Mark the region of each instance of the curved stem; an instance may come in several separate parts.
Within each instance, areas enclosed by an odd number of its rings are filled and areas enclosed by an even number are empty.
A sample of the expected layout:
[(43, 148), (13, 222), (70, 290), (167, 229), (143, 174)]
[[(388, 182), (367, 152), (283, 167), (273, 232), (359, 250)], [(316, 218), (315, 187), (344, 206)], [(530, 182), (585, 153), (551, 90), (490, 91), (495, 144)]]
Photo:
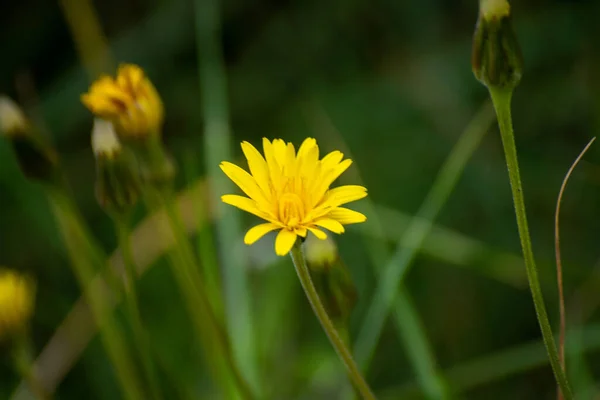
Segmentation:
[(543, 339), (556, 380), (565, 400), (573, 399), (564, 369), (560, 365), (559, 357), (545, 306), (533, 253), (531, 241), (526, 214), (525, 205), (512, 124), (511, 107), (512, 90), (506, 90), (490, 88), (490, 94), (495, 108), (503, 144), (511, 187), (521, 245), (525, 262), (527, 275), (538, 321), (540, 326)]
[(161, 399), (156, 370), (151, 354), (150, 339), (148, 333), (145, 328), (141, 316), (136, 286), (137, 276), (135, 263), (131, 247), (130, 236), (130, 228), (126, 217), (116, 217), (114, 220), (119, 246), (123, 259), (125, 270), (127, 286), (125, 290), (125, 299), (134, 335), (135, 336), (143, 367), (144, 368), (150, 391), (154, 399)]
[(304, 256), (300, 247), (300, 242), (297, 242), (290, 252), (290, 254), (298, 276), (311, 306), (335, 350), (347, 369), (350, 378), (364, 399), (370, 400), (374, 400), (375, 396), (362, 376), (350, 352), (337, 332), (324, 307), (313, 284)]

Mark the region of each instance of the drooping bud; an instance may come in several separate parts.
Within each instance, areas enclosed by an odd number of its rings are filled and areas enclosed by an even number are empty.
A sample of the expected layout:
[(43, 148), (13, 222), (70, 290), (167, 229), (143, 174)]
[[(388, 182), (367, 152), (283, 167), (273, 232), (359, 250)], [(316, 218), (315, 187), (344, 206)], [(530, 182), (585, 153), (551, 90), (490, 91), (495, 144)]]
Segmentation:
[(339, 256), (335, 242), (330, 238), (323, 240), (318, 239), (311, 234), (309, 234), (303, 244), (303, 249), (313, 282), (326, 309), (329, 315), (336, 324), (340, 326), (344, 326), (356, 302), (357, 298), (357, 291), (349, 271)]
[(521, 79), (523, 64), (521, 51), (512, 26), (511, 19), (510, 6), (507, 0), (481, 0), (479, 15), (474, 34), (471, 60), (473, 71), (477, 79), (489, 88), (506, 89), (514, 89)]
[(141, 191), (138, 173), (134, 159), (131, 154), (121, 147), (113, 127), (112, 123), (96, 118), (92, 133), (92, 146), (96, 160), (97, 177), (96, 186), (96, 197), (101, 207), (110, 214), (122, 215), (133, 209), (139, 198)]
[(58, 156), (53, 147), (36, 132), (34, 128), (29, 122), (18, 105), (9, 98), (4, 96), (0, 96), (0, 133), (10, 141), (18, 163), (21, 170), (26, 177), (39, 182), (55, 184), (59, 181), (59, 177)]
[(30, 321), (34, 309), (35, 287), (32, 280), (13, 271), (5, 268), (0, 267), (0, 340), (13, 335), (21, 334), (24, 329)]

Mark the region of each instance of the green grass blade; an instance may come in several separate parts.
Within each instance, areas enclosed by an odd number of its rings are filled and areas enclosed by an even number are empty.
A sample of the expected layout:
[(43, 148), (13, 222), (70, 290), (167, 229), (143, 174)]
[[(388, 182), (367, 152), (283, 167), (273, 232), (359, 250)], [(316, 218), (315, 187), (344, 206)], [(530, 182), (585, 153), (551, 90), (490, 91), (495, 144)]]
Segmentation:
[(220, 26), (219, 5), (217, 0), (195, 0), (195, 11), (196, 38), (202, 101), (205, 123), (204, 138), (206, 170), (211, 181), (211, 198), (215, 203), (221, 217), (217, 221), (217, 236), (222, 264), (225, 301), (226, 318), (234, 354), (243, 374), (252, 386), (254, 390), (258, 390), (258, 367), (256, 362), (255, 345), (250, 292), (248, 283), (246, 259), (242, 251), (231, 251), (232, 246), (241, 238), (241, 223), (238, 211), (223, 204), (220, 200), (220, 196), (234, 191), (233, 185), (222, 173), (219, 168), (220, 161), (232, 160), (226, 80), (220, 45)]
[(380, 275), (379, 282), (371, 304), (364, 319), (355, 344), (355, 356), (360, 365), (366, 368), (372, 357), (388, 314), (391, 310), (399, 287), (418, 251), (432, 227), (434, 220), (451, 193), (459, 179), (467, 163), (493, 121), (493, 114), (490, 104), (486, 103), (464, 132), (446, 160), (428, 194), (406, 232), (401, 238), (394, 254)]

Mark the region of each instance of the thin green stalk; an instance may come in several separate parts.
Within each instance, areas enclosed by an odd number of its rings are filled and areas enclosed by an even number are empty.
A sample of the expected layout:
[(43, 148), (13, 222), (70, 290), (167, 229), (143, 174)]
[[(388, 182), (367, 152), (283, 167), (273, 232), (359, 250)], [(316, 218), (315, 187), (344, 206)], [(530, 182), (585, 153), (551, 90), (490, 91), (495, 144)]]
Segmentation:
[[(221, 354), (217, 356), (218, 361), (223, 361), (232, 375), (237, 388), (242, 398), (249, 400), (254, 398), (252, 391), (236, 364), (222, 319), (216, 314), (206, 293), (194, 259), (193, 251), (188, 240), (183, 223), (176, 209), (171, 195), (166, 190), (155, 194), (157, 198), (151, 205), (153, 209), (157, 209), (159, 205), (164, 207), (169, 225), (175, 239), (175, 244), (173, 250), (169, 255), (175, 276), (182, 290), (196, 329), (200, 337), (204, 342), (205, 351), (211, 351), (216, 344), (218, 350)], [(207, 338), (206, 328), (211, 329), (213, 340)], [(216, 374), (218, 374), (218, 365), (211, 365)], [(228, 386), (223, 381), (224, 387)]]
[[(354, 352), (357, 362), (366, 370), (371, 360), (386, 320), (398, 295), (403, 280), (431, 230), (433, 226), (433, 222), (455, 187), (469, 159), (481, 141), (492, 121), (491, 107), (487, 103), (468, 126), (444, 163), (425, 199), (397, 244), (396, 250), (379, 275), (378, 286), (362, 324), (354, 348)], [(427, 371), (432, 371), (428, 366), (428, 370), (416, 371), (424, 378), (428, 375)], [(397, 322), (398, 326), (405, 325), (404, 321)]]
[(123, 334), (112, 314), (104, 292), (102, 293), (103, 288), (91, 285), (96, 271), (103, 269), (106, 265), (105, 260), (98, 260), (98, 255), (92, 250), (94, 246), (80, 220), (76, 211), (69, 198), (60, 189), (48, 189), (47, 193), (76, 275), (84, 295), (100, 328), (101, 338), (111, 361), (115, 368), (115, 374), (127, 399), (132, 400), (140, 400), (145, 398), (130, 354)]
[(337, 332), (324, 307), (314, 286), (299, 242), (297, 242), (289, 253), (291, 257), (299, 279), (311, 306), (335, 350), (346, 368), (349, 376), (353, 383), (364, 399), (369, 400), (374, 400), (375, 397), (365, 380), (362, 376), (350, 352)]
[(537, 317), (553, 371), (558, 384), (565, 400), (569, 400), (573, 398), (565, 372), (561, 366), (552, 330), (547, 314), (536, 268), (532, 247), (526, 214), (525, 205), (512, 124), (511, 107), (512, 90), (505, 90), (490, 88), (490, 93), (496, 112), (506, 159), (520, 239), (529, 283)]
[(28, 328), (15, 337), (14, 343), (12, 345), (12, 352), (14, 367), (16, 370), (27, 383), (36, 400), (48, 400), (52, 398), (46, 391), (39, 382), (34, 371), (33, 366), (32, 348)]
[(233, 185), (222, 173), (219, 168), (220, 162), (232, 159), (227, 92), (227, 81), (220, 42), (220, 17), (218, 0), (194, 0), (197, 53), (199, 66), (200, 87), (205, 124), (204, 135), (204, 143), (206, 170), (211, 182), (210, 197), (218, 209), (218, 213), (221, 217), (216, 221), (217, 239), (222, 268), (227, 324), (235, 357), (244, 375), (255, 391), (260, 392), (256, 347), (252, 311), (252, 299), (247, 275), (248, 267), (247, 257), (240, 251), (231, 251), (231, 244), (237, 242), (242, 235), (242, 226), (239, 212), (230, 207), (225, 206), (220, 200), (220, 196), (234, 191)]
[(162, 398), (154, 362), (152, 358), (152, 353), (149, 335), (144, 326), (140, 311), (138, 296), (136, 287), (137, 277), (136, 266), (131, 247), (130, 234), (130, 228), (126, 217), (115, 217), (114, 221), (119, 245), (123, 259), (125, 270), (127, 285), (125, 292), (125, 299), (134, 335), (149, 387), (152, 397), (157, 400)]

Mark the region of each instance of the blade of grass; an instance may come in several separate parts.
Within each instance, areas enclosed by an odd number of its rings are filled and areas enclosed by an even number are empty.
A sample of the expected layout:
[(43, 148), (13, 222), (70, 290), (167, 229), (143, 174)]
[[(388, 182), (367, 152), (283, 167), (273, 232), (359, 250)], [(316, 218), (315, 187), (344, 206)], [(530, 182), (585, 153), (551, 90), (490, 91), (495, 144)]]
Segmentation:
[[(445, 374), (456, 390), (464, 391), (495, 382), (517, 374), (529, 371), (536, 368), (548, 366), (549, 362), (543, 341), (539, 340), (517, 345), (461, 363), (446, 370)], [(594, 324), (582, 329), (568, 330), (569, 337), (581, 337), (582, 341), (580, 345), (571, 345), (571, 339), (567, 340), (566, 355), (573, 356), (600, 349), (600, 324)], [(418, 393), (419, 387), (414, 383), (408, 383), (397, 387), (386, 390), (380, 395), (380, 399), (389, 399), (410, 398)]]
[(493, 117), (491, 106), (488, 101), (467, 127), (457, 143), (442, 166), (430, 190), (408, 228), (398, 243), (394, 254), (385, 267), (379, 277), (378, 285), (356, 340), (355, 349), (356, 358), (362, 367), (367, 369), (374, 352), (386, 319), (391, 309), (398, 290), (420, 247), (431, 230), (434, 220), (454, 189), (468, 161), (492, 123)]
[(222, 263), (226, 316), (234, 354), (243, 374), (255, 391), (260, 393), (252, 312), (252, 301), (248, 282), (246, 257), (243, 251), (232, 251), (231, 247), (241, 236), (241, 223), (239, 213), (230, 207), (223, 211), (224, 205), (219, 200), (221, 195), (233, 192), (233, 185), (221, 172), (219, 168), (220, 161), (232, 160), (226, 82), (226, 75), (223, 63), (220, 41), (220, 20), (218, 0), (194, 0), (197, 53), (199, 68), (200, 86), (205, 123), (204, 139), (206, 170), (211, 182), (211, 198), (215, 200), (221, 216), (216, 222), (218, 243)]

